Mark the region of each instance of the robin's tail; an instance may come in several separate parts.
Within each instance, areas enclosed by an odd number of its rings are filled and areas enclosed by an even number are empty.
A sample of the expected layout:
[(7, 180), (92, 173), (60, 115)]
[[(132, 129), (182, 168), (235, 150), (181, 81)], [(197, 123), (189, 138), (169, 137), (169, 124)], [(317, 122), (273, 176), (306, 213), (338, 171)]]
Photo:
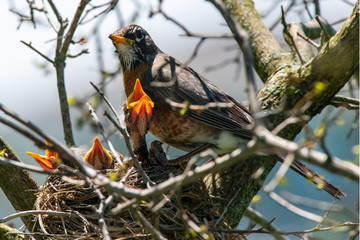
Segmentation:
[[(340, 196), (346, 196), (346, 193), (345, 193), (340, 189), (328, 182), (322, 177), (319, 175), (313, 170), (304, 164), (300, 162), (295, 160), (296, 161), (293, 161), (290, 167), (292, 169), (299, 174), (310, 180), (318, 186), (327, 192), (334, 197), (338, 198)], [(280, 160), (283, 161), (283, 159)]]

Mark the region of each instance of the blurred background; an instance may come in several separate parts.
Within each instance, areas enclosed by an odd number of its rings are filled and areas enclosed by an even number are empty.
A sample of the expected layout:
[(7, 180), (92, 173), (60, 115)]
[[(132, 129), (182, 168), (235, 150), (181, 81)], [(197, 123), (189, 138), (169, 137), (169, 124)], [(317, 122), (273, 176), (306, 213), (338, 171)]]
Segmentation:
[[(199, 39), (182, 36), (183, 30), (159, 14), (149, 17), (150, 11), (158, 8), (158, 1), (140, 1), (122, 0), (116, 10), (81, 25), (75, 33), (75, 40), (84, 37), (87, 43), (70, 47), (70, 54), (74, 55), (87, 48), (89, 53), (76, 58), (68, 58), (65, 73), (67, 93), (73, 105), (71, 109), (73, 127), (76, 145), (88, 149), (98, 132), (92, 125), (92, 120), (85, 117), (87, 113), (86, 101), (97, 103), (97, 96), (88, 81), (100, 84), (106, 81), (105, 94), (120, 113), (125, 100), (121, 73), (107, 79), (106, 75), (118, 71), (118, 61), (108, 35), (121, 27), (131, 23), (135, 23), (144, 27), (163, 51), (183, 62), (187, 62), (191, 57)], [(0, 102), (34, 123), (63, 142), (62, 128), (55, 73), (54, 68), (35, 52), (19, 41), (23, 40), (53, 59), (56, 34), (41, 14), (36, 14), (40, 17), (35, 29), (31, 23), (25, 22), (20, 24), (18, 15), (10, 10), (26, 14), (30, 13), (25, 1), (10, 1), (1, 3), (0, 13), (2, 33), (0, 48), (1, 55), (0, 60)], [(208, 39), (200, 47), (196, 57), (190, 62), (190, 66), (201, 73), (239, 101), (246, 104), (247, 95), (244, 86), (243, 69), (235, 62), (240, 53), (233, 39)], [(185, 26), (193, 33), (206, 34), (215, 34), (230, 33), (222, 17), (210, 3), (202, 0), (166, 0), (162, 5), (162, 10)], [(326, 144), (332, 154), (344, 160), (356, 161), (359, 141), (359, 132), (358, 125), (351, 131), (353, 123), (357, 123), (358, 112), (346, 110), (338, 114), (339, 109), (328, 107), (310, 122), (309, 129), (316, 129), (323, 120), (339, 114), (339, 119), (338, 124), (329, 128)], [(278, 187), (276, 192), (303, 209), (322, 215), (327, 211), (332, 200), (324, 191), (319, 191), (300, 176), (292, 172), (287, 173), (287, 183)], [(336, 202), (329, 217), (341, 222), (347, 221), (358, 222), (358, 184), (339, 176), (333, 175), (318, 167), (311, 166), (318, 172), (331, 182), (346, 192), (348, 196)], [(282, 207), (268, 197), (266, 193), (259, 191), (261, 199), (252, 206), (270, 220), (276, 217), (273, 223), (279, 230), (294, 231), (313, 228), (316, 223), (295, 215)], [(264, 23), (273, 29), (273, 34), (285, 48), (280, 24), (275, 25), (281, 15), (281, 4), (286, 9), (292, 1), (263, 1), (257, 0), (254, 5), (264, 17)], [(320, 2), (322, 16), (331, 23), (336, 23), (332, 26), (337, 30), (345, 18), (349, 16), (356, 0), (328, 0)], [(0, 134), (10, 145), (24, 162), (36, 165), (36, 163), (25, 151), (43, 154), (43, 150), (38, 149), (28, 140), (7, 127), (0, 125)], [(303, 1), (295, 1), (293, 9), (286, 17), (287, 22), (297, 21), (308, 21), (308, 16), (304, 8)], [(72, 19), (78, 1), (54, 1), (64, 18)], [(0, 219), (15, 211), (0, 190)], [(127, 156), (127, 151), (124, 146), (120, 134), (116, 133), (110, 138), (118, 151)], [(326, 232), (311, 235), (322, 239), (345, 239), (343, 233)], [(103, 108), (99, 108), (97, 112), (104, 126), (111, 126), (106, 118), (102, 117)], [(272, 237), (263, 235), (251, 235), (247, 239), (272, 239)], [(41, 185), (46, 176), (38, 174), (32, 174)], [(239, 229), (245, 229), (250, 222), (244, 218), (240, 224)], [(180, 152), (170, 149), (170, 156), (179, 156)], [(340, 94), (349, 96), (348, 86)], [(21, 226), (21, 221), (12, 221), (17, 228)], [(296, 141), (303, 141), (303, 133), (297, 137)], [(273, 169), (270, 180), (278, 166)], [(93, 1), (94, 6), (102, 1)], [(313, 4), (308, 5), (313, 11)], [(263, 84), (258, 81), (258, 88)], [(308, 197), (316, 202), (308, 201)], [(325, 207), (319, 209), (318, 204)], [(299, 239), (293, 236), (289, 239)], [(150, 136), (149, 141), (154, 139)]]

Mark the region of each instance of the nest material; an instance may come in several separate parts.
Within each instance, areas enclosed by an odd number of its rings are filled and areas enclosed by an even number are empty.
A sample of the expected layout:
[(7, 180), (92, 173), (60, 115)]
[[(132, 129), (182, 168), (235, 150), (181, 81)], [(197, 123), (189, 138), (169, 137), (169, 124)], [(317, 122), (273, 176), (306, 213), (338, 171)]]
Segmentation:
[[(42, 215), (37, 218), (37, 224), (39, 224), (43, 232), (52, 235), (56, 239), (102, 239), (103, 237), (98, 221), (99, 217), (95, 210), (98, 209), (100, 201), (93, 188), (87, 185), (82, 186), (76, 185), (63, 181), (57, 176), (49, 176), (39, 192), (35, 207), (38, 210), (50, 210), (73, 213), (69, 216)], [(137, 205), (137, 209), (168, 239), (201, 239), (201, 237), (193, 233), (185, 222), (183, 217), (185, 212), (187, 217), (199, 226), (213, 227), (218, 218), (219, 214), (210, 197), (203, 183), (199, 182), (182, 187), (175, 193), (170, 196), (171, 200), (167, 202), (155, 213), (151, 211), (149, 202), (142, 202)], [(115, 206), (116, 203), (112, 206), (109, 206), (105, 214), (105, 219), (108, 230), (113, 239), (152, 239), (151, 235), (145, 229), (131, 214), (129, 210), (124, 210), (116, 215), (111, 215), (108, 210)], [(184, 171), (177, 166), (152, 166), (145, 169), (150, 179), (157, 183), (163, 182), (171, 175), (178, 175)], [(128, 179), (126, 186), (132, 188), (145, 189), (145, 181), (135, 170)], [(217, 239), (229, 239), (229, 236), (224, 236), (218, 232), (211, 234)], [(221, 221), (217, 224), (217, 228), (228, 229), (225, 223)], [(159, 203), (160, 199), (152, 199), (153, 206)], [(107, 170), (108, 174), (110, 172), (119, 174), (119, 170)], [(105, 197), (109, 195), (104, 189), (100, 189), (102, 193)], [(114, 202), (118, 202), (124, 201), (121, 198)]]

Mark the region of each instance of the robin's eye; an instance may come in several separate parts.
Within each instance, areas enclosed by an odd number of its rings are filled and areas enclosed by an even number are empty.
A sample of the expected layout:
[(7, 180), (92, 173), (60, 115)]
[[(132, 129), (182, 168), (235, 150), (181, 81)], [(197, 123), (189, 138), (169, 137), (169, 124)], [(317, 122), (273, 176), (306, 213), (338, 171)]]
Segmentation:
[(136, 39), (135, 37), (136, 42), (140, 42), (144, 37), (144, 35), (142, 31), (137, 31), (136, 34)]

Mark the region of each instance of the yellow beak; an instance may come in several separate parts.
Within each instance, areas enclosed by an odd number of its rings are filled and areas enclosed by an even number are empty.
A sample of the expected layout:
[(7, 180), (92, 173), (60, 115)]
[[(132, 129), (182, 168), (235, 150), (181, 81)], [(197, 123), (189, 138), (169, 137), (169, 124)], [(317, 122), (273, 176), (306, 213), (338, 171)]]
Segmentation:
[(126, 38), (119, 36), (118, 36), (114, 34), (110, 34), (109, 37), (115, 45), (122, 44), (129, 45), (129, 44)]

